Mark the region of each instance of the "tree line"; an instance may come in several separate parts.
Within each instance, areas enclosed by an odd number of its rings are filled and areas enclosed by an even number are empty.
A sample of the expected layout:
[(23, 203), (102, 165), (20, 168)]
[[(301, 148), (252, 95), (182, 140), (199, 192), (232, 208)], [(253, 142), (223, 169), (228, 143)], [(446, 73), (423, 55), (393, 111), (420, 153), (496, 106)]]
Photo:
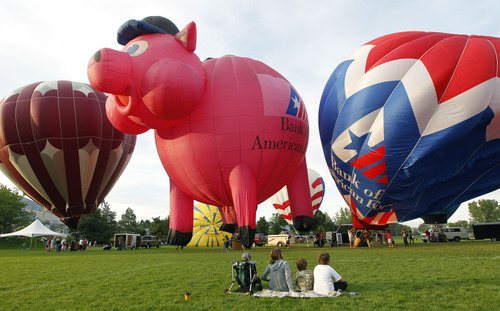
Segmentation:
[[(75, 237), (84, 236), (91, 241), (96, 241), (100, 243), (108, 243), (113, 238), (115, 233), (124, 232), (144, 235), (148, 232), (165, 242), (168, 233), (169, 223), (169, 215), (165, 218), (154, 217), (150, 220), (138, 220), (133, 210), (129, 206), (117, 221), (117, 213), (112, 211), (108, 202), (104, 202), (93, 214), (83, 215), (76, 230), (72, 230), (71, 234)], [(27, 205), (22, 201), (23, 193), (16, 189), (12, 189), (0, 184), (0, 233), (7, 233), (20, 229), (30, 224), (34, 218), (33, 213), (24, 209)], [(472, 223), (500, 222), (500, 204), (495, 200), (483, 199), (468, 204), (470, 220), (447, 224), (451, 226), (462, 226), (470, 231)], [(340, 224), (352, 224), (352, 215), (348, 207), (343, 207), (331, 217), (320, 210), (317, 211), (311, 231), (315, 233), (320, 232), (335, 231)], [(280, 214), (274, 213), (268, 221), (265, 217), (260, 217), (256, 224), (256, 232), (264, 234), (278, 234), (284, 230), (290, 229), (287, 223)], [(412, 229), (400, 224), (391, 224), (388, 228), (397, 235), (403, 228)], [(431, 225), (421, 224), (418, 232), (423, 232)]]

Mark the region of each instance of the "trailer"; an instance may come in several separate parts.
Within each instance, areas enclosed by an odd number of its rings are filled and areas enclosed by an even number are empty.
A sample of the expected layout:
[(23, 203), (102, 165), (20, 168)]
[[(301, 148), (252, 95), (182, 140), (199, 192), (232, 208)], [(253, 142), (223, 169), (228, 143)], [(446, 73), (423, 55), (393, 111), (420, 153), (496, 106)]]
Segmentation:
[(336, 233), (336, 237), (337, 245), (345, 244), (349, 244), (349, 236), (348, 231), (353, 228), (353, 225), (351, 224), (341, 224), (337, 229)]
[[(287, 240), (289, 235), (285, 234), (281, 234), (279, 235), (268, 235), (268, 241), (267, 239), (268, 246), (281, 246), (279, 247), (286, 245)], [(294, 238), (290, 237), (290, 243), (293, 244), (293, 239)]]
[(123, 248), (128, 248), (133, 249), (140, 248), (141, 246), (141, 236), (140, 234), (122, 233), (116, 233), (114, 237), (114, 247), (117, 248), (119, 247), (119, 239), (121, 235), (124, 239), (124, 243)]
[(489, 238), (493, 241), (497, 241), (500, 240), (500, 222), (495, 222), (491, 223), (484, 223), (472, 224), (472, 226), (474, 234), (474, 238), (479, 240), (480, 239), (485, 239)]

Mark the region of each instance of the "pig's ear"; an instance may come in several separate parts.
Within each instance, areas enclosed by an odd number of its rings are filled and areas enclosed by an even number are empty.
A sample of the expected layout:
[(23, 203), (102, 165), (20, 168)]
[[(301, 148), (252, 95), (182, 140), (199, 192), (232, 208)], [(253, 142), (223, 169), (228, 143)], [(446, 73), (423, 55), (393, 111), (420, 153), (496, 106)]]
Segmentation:
[(182, 43), (186, 50), (191, 51), (191, 52), (195, 50), (196, 46), (196, 25), (194, 22), (190, 22), (185, 28), (178, 33), (177, 33), (175, 37), (178, 42)]

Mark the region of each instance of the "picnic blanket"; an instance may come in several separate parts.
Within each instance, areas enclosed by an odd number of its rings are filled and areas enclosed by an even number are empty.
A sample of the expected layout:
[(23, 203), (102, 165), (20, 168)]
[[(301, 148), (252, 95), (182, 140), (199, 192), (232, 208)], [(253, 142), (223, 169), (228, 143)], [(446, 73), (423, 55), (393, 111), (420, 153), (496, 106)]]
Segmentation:
[(299, 291), (291, 292), (287, 292), (275, 291), (267, 289), (262, 290), (253, 294), (254, 297), (275, 297), (282, 298), (286, 297), (299, 298), (320, 298), (335, 297), (342, 296), (342, 290), (330, 292), (328, 295), (320, 294), (316, 292), (312, 291), (307, 291), (297, 292)]

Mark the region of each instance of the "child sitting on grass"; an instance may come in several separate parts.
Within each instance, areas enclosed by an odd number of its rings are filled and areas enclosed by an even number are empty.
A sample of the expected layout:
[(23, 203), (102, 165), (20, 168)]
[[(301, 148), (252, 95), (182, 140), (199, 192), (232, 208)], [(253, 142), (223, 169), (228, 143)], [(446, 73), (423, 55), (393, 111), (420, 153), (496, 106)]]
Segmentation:
[(347, 283), (330, 265), (330, 257), (329, 253), (321, 253), (318, 257), (319, 264), (314, 269), (314, 291), (321, 294), (328, 295), (333, 291), (344, 290), (347, 288)]
[(313, 289), (313, 281), (314, 283), (313, 273), (311, 270), (307, 269), (307, 261), (305, 258), (301, 257), (297, 259), (296, 266), (298, 270), (295, 274), (295, 283), (296, 281), (295, 289), (298, 291), (309, 291)]

